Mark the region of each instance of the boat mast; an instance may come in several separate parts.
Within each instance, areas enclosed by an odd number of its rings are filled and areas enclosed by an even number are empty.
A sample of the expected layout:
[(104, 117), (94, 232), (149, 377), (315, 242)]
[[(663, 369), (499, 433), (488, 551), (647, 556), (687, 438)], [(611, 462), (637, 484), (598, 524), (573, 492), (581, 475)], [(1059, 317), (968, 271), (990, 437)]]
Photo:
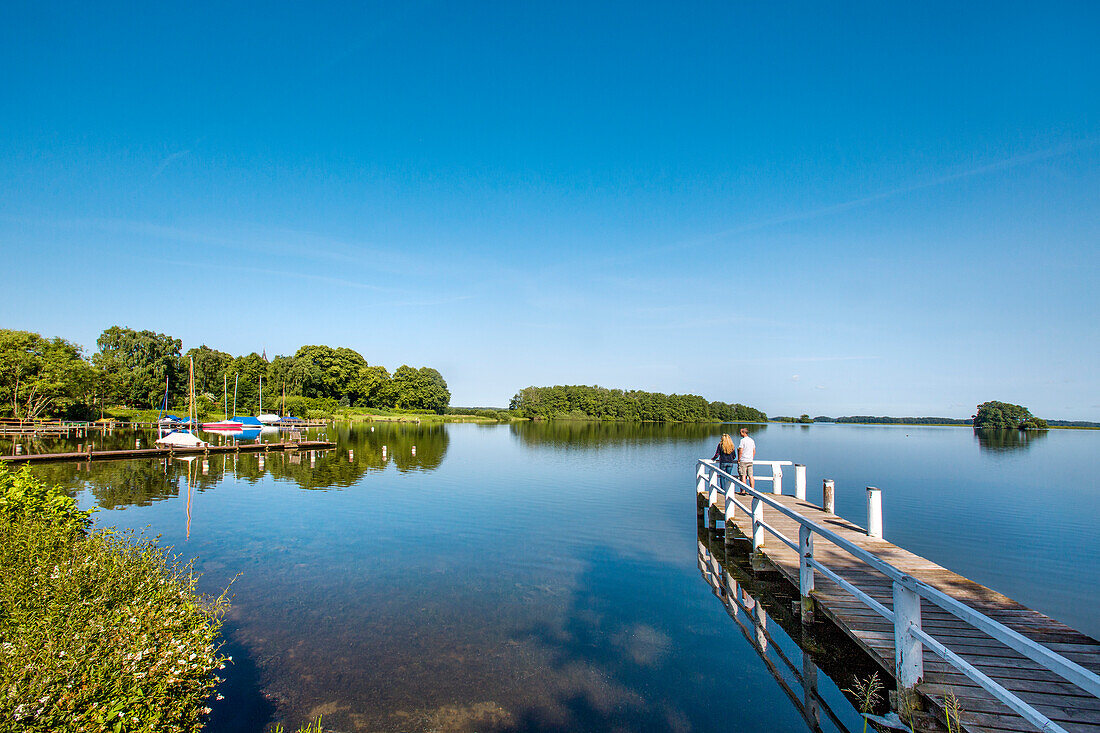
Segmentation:
[[(189, 388), (190, 392), (189, 417), (189, 425), (192, 436), (194, 435), (194, 425), (197, 418), (197, 411), (195, 407), (194, 390), (194, 373), (193, 356), (189, 358), (190, 362)], [(192, 417), (192, 412), (195, 415)]]
[(238, 387), (239, 373), (235, 373), (235, 378), (234, 401), (234, 417), (236, 417), (237, 387)]
[(225, 419), (227, 422), (229, 418), (228, 413), (227, 386), (227, 374), (223, 372), (223, 406), (225, 413)]
[(259, 404), (257, 416), (262, 415), (262, 375), (259, 378), (259, 399), (258, 397)]

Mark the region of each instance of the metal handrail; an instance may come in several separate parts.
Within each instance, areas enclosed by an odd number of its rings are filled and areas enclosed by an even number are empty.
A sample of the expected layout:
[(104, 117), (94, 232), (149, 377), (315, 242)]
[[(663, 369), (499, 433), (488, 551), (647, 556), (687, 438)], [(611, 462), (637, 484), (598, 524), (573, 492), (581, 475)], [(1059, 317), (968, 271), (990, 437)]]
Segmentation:
[[(1100, 676), (987, 616), (979, 611), (895, 567), (852, 542), (749, 486), (719, 468), (713, 460), (699, 459), (699, 493), (705, 485), (730, 501), (729, 490), (723, 489), (715, 479), (718, 475), (728, 479), (741, 490), (797, 522), (801, 526), (829, 541), (889, 578), (894, 584), (896, 602), (900, 591), (924, 598), (1058, 675), (1070, 683), (1095, 696), (1100, 698)], [(868, 596), (851, 584), (813, 558), (811, 539), (809, 556), (800, 549), (800, 563), (810, 568), (816, 568), (859, 600), (895, 625), (895, 638), (927, 643), (932, 651), (976, 682), (996, 698), (1042, 730), (1058, 733), (1065, 730), (935, 640), (919, 627), (919, 601), (916, 618), (903, 617)], [(923, 673), (923, 665), (918, 648), (909, 663), (916, 666), (917, 672), (899, 670), (899, 683), (910, 688)], [(799, 547), (755, 516), (754, 527), (759, 524), (789, 546)], [(741, 503), (734, 499), (733, 504), (752, 515)]]

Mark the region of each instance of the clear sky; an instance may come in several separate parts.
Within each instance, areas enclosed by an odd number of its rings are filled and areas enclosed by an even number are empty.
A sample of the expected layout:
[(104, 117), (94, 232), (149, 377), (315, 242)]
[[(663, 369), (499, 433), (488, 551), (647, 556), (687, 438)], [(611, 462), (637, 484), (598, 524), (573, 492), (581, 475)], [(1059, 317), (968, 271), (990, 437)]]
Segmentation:
[(1100, 3), (1020, 3), (589, 3), (470, 3), (3, 3), (0, 23), (0, 325), (76, 340), (92, 352), (99, 332), (113, 324), (150, 329), (231, 352), (291, 353), (308, 342), (356, 348), (371, 364), (435, 366), (451, 384), (454, 405), (503, 405), (522, 386), (580, 383), (702, 395), (783, 414), (970, 415), (978, 401), (1020, 402), (1045, 417), (1100, 420), (1100, 50)]

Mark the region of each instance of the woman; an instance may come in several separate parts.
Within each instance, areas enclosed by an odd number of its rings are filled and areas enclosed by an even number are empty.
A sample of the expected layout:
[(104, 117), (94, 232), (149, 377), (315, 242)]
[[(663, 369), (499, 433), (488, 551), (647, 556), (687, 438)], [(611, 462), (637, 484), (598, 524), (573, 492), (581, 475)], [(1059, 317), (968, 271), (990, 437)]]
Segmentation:
[[(733, 440), (729, 434), (722, 434), (721, 439), (712, 460), (718, 461), (720, 469), (728, 474), (733, 474), (737, 463), (737, 450)], [(724, 491), (728, 489), (730, 480), (724, 476), (720, 476), (720, 483)]]

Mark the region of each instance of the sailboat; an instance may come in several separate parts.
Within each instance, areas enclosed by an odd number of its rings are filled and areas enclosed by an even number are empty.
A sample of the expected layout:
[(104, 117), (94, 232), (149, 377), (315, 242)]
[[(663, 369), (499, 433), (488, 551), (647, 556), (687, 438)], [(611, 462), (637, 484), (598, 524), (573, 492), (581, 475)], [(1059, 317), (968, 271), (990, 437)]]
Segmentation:
[(218, 422), (204, 423), (201, 428), (205, 431), (236, 431), (243, 429), (243, 423), (235, 418), (230, 420), (228, 414), (227, 381), (227, 375), (223, 373), (223, 396), (225, 419)]
[(194, 436), (194, 427), (197, 422), (197, 411), (195, 407), (194, 378), (193, 356), (190, 360), (189, 391), (189, 411), (187, 423), (190, 427), (190, 432), (178, 430), (167, 433), (156, 440), (157, 445), (172, 447), (187, 447), (191, 448), (204, 447), (210, 444)]
[(257, 419), (264, 425), (271, 425), (277, 422), (281, 417), (277, 414), (269, 413), (265, 414), (262, 410), (262, 376), (259, 379), (259, 406)]

